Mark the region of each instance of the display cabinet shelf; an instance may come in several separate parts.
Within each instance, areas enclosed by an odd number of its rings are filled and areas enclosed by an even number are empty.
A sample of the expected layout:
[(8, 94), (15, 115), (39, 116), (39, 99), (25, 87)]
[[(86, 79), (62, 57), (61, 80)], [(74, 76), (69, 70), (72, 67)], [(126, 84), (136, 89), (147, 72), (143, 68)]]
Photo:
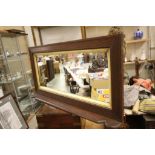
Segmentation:
[(1, 30), (0, 32), (0, 36), (3, 37), (7, 37), (11, 38), (19, 36), (22, 36), (29, 35), (27, 34), (23, 31), (21, 30), (11, 29), (9, 30)]
[[(23, 55), (27, 55), (29, 53), (22, 53), (20, 54), (19, 54), (7, 56), (7, 61), (20, 61), (20, 57)], [(4, 60), (5, 58), (5, 56), (4, 55), (0, 55), (0, 60)]]
[(132, 65), (136, 63), (133, 61), (131, 62), (124, 62), (124, 65)]
[(126, 40), (126, 44), (128, 45), (131, 44), (139, 43), (143, 43), (148, 41), (148, 39), (138, 39), (140, 40), (136, 39), (138, 40)]
[[(130, 61), (132, 62), (124, 62), (124, 65), (131, 65), (135, 64), (135, 61)], [(137, 61), (140, 63), (143, 63), (147, 60), (139, 60), (141, 61)], [(149, 61), (150, 61), (150, 60), (149, 59)]]
[(150, 47), (151, 49), (155, 49), (155, 47)]
[[(138, 63), (141, 64), (146, 62), (147, 61), (152, 62), (150, 61), (155, 61), (153, 60), (139, 60)], [(124, 62), (124, 65), (131, 65), (135, 64), (135, 61), (131, 61), (133, 62)]]
[(13, 80), (10, 80), (0, 81), (0, 84), (8, 84), (18, 80), (22, 78), (24, 76), (21, 76), (17, 77), (11, 79)]

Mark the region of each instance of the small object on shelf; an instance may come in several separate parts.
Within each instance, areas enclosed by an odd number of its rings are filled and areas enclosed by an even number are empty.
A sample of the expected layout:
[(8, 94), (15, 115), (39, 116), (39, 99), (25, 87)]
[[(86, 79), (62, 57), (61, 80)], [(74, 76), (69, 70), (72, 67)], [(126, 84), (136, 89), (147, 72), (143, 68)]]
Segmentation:
[(0, 98), (4, 95), (3, 90), (1, 85), (0, 88)]
[(11, 77), (10, 74), (7, 74), (7, 80), (10, 81), (11, 81)]
[(146, 60), (146, 54), (144, 50), (143, 50), (141, 55), (140, 60)]
[(6, 56), (9, 57), (13, 56), (13, 54), (9, 54), (11, 53), (7, 50), (6, 51)]
[(108, 68), (105, 68), (103, 72), (103, 76), (102, 73), (100, 75), (101, 77), (102, 75), (104, 79), (109, 79), (109, 72)]
[(10, 54), (7, 50), (6, 52), (6, 56), (9, 57), (10, 55)]
[(138, 29), (137, 30), (134, 34), (134, 39), (142, 39), (143, 35), (143, 31), (142, 31)]
[(18, 78), (19, 77), (21, 76), (21, 72), (17, 72), (16, 74)]
[(135, 61), (136, 56), (135, 55), (132, 51), (132, 53), (130, 59), (130, 61)]
[(124, 61), (127, 62), (128, 61), (127, 58), (126, 56)]
[(17, 55), (21, 54), (19, 53), (21, 52), (16, 52)]
[(1, 79), (0, 79), (3, 83), (4, 80), (5, 83), (6, 79), (5, 77), (4, 74), (1, 74)]

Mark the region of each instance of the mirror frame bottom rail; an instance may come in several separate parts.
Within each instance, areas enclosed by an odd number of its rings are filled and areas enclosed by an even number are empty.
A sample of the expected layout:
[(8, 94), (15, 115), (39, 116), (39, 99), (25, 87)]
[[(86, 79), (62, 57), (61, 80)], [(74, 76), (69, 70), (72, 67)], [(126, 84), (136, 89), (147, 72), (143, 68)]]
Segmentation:
[(85, 119), (87, 119), (91, 121), (99, 124), (103, 124), (105, 127), (106, 128), (114, 128), (112, 129), (120, 128), (124, 128), (124, 122), (117, 121), (113, 119), (108, 118), (110, 117), (105, 117), (103, 112), (103, 114), (97, 114), (95, 110), (95, 112), (90, 111), (89, 112), (87, 108), (86, 111), (83, 107), (83, 110), (81, 107), (77, 107), (69, 104), (65, 104), (64, 106), (64, 102), (60, 102), (57, 100), (52, 100), (46, 96), (42, 95), (38, 93), (36, 93), (35, 96), (36, 99), (44, 103), (59, 109), (73, 114), (77, 113), (76, 114), (76, 115)]

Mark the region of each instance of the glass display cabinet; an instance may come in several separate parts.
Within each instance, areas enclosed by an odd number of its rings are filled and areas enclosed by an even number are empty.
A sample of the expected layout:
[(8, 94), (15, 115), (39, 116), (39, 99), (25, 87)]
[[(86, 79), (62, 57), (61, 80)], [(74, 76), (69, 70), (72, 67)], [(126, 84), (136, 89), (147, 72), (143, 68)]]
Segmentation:
[(29, 56), (28, 57), (28, 52), (24, 51), (21, 51), (19, 40), (26, 35), (25, 33), (17, 30), (8, 30), (6, 31), (0, 31), (0, 94), (1, 92), (0, 97), (9, 93), (11, 93), (18, 104), (22, 112), (24, 112), (27, 107), (32, 105), (31, 104), (31, 84), (32, 79), (31, 70), (25, 70), (27, 69), (24, 60), (28, 60)]
[(79, 116), (97, 123), (105, 123), (109, 126), (120, 126), (123, 122), (123, 114), (124, 116), (123, 107), (123, 50), (122, 46), (123, 42), (123, 35), (110, 35), (112, 36), (107, 36), (95, 38), (52, 44), (43, 46), (33, 47), (29, 49), (30, 53), (31, 63), (35, 85), (35, 96), (37, 99), (50, 105), (63, 110)]

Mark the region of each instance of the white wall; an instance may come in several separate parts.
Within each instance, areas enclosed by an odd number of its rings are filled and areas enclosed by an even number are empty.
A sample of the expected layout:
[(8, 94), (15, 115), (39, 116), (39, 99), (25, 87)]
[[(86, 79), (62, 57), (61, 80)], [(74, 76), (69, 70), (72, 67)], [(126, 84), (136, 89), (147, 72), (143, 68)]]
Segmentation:
[(41, 33), (42, 37), (43, 45), (54, 43), (61, 42), (69, 41), (74, 40), (82, 39), (81, 31), (80, 26), (55, 26), (57, 27), (45, 28), (41, 29)]
[(40, 39), (39, 32), (37, 28), (34, 28), (34, 33), (36, 41), (36, 45), (39, 46), (41, 45)]
[(150, 29), (150, 41), (151, 45), (150, 43), (151, 49), (151, 58), (154, 59), (155, 59), (155, 26), (151, 26)]
[(25, 33), (27, 33), (28, 34), (27, 39), (28, 45), (29, 47), (33, 47), (35, 45), (34, 42), (32, 32), (31, 26), (24, 26)]
[(110, 31), (111, 26), (87, 26), (86, 29), (86, 37), (89, 38), (103, 36), (108, 35), (109, 29)]

